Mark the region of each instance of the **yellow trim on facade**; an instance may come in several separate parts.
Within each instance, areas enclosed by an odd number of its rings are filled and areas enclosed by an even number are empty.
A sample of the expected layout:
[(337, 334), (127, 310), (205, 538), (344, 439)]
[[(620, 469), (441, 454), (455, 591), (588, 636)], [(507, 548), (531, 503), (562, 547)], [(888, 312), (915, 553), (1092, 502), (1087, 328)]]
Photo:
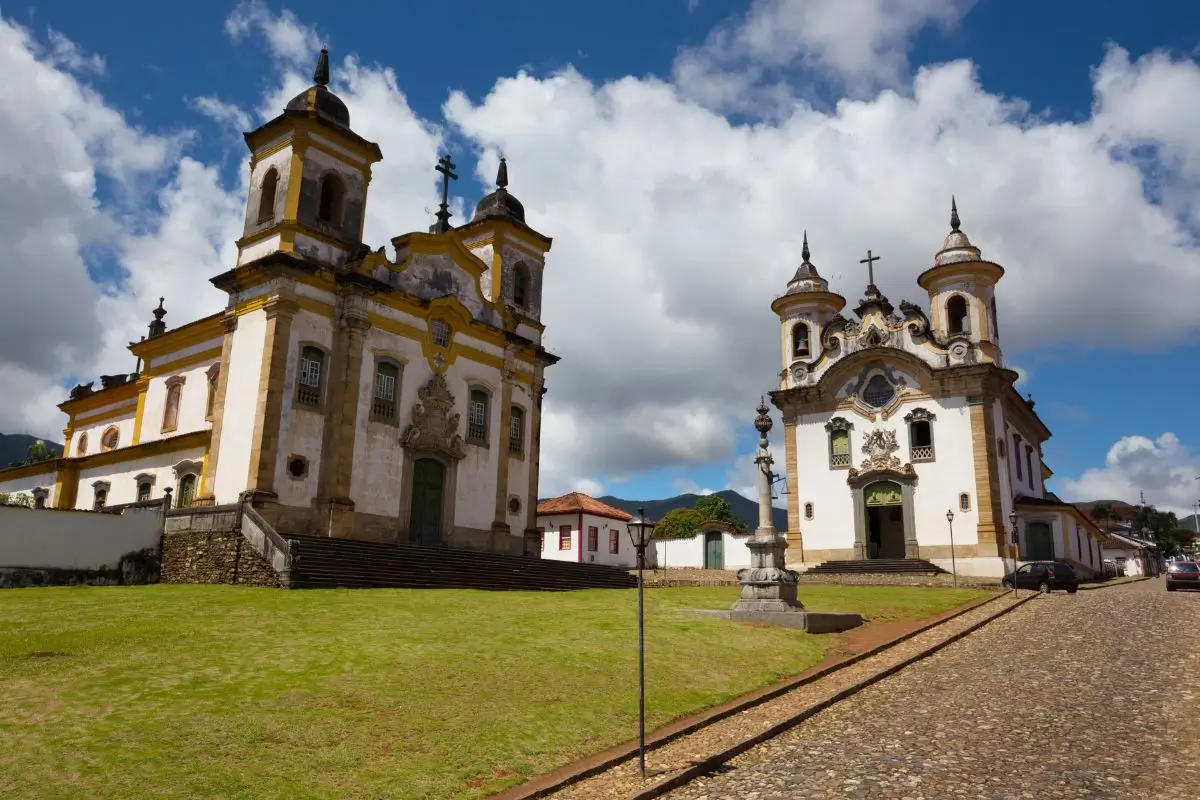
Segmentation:
[(296, 221), (302, 182), (304, 161), (303, 157), (304, 147), (293, 147), (288, 176), (288, 180), (282, 216), (283, 221)]
[(149, 383), (149, 378), (140, 378), (137, 382), (139, 392), (135, 414), (134, 428), (132, 435), (131, 444), (136, 445), (140, 443), (141, 433), (143, 424), (146, 396)]
[(80, 468), (87, 468), (110, 465), (152, 456), (203, 446), (207, 448), (211, 438), (211, 431), (207, 429), (154, 440), (136, 445), (77, 458), (68, 459)]
[(249, 162), (249, 166), (252, 173), (260, 162), (276, 154), (292, 145), (292, 138), (289, 136), (273, 145), (256, 150), (252, 153)]
[(66, 459), (60, 458), (45, 461), (34, 464), (17, 466), (0, 469), (0, 481), (18, 480), (22, 478), (45, 474), (56, 474), (58, 470), (58, 463)]
[(159, 357), (203, 343), (209, 340), (221, 338), (224, 334), (222, 323), (223, 311), (166, 332), (159, 336), (129, 345), (130, 352), (145, 362), (150, 362)]
[(145, 371), (145, 375), (151, 377), (175, 373), (186, 368), (207, 362), (219, 360), (222, 352), (222, 347), (220, 343), (216, 346), (172, 361), (163, 363)]
[(88, 417), (82, 417), (76, 414), (71, 420), (71, 424), (77, 427), (88, 427), (98, 424), (125, 417), (132, 411), (136, 412), (136, 403), (132, 402), (132, 397), (129, 402), (124, 402), (120, 405), (103, 413)]
[(254, 232), (237, 240), (234, 245), (240, 249), (263, 242), (277, 235), (280, 236), (280, 249), (289, 252), (294, 250), (295, 235), (303, 235), (331, 246), (345, 250), (349, 247), (346, 242), (324, 233), (314, 228), (310, 228), (293, 219), (283, 219), (270, 226)]
[(72, 425), (75, 416), (124, 401), (134, 399), (136, 394), (137, 382), (128, 382), (119, 386), (107, 389), (102, 389), (91, 394), (74, 400), (67, 399), (57, 407), (71, 418), (67, 425)]

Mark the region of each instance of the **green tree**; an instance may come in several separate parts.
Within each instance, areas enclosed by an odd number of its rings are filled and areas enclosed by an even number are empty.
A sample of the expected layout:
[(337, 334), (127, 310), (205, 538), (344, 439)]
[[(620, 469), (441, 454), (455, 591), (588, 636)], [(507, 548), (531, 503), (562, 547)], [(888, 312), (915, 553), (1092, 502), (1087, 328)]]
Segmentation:
[(702, 522), (712, 521), (724, 523), (737, 533), (746, 533), (748, 529), (744, 522), (734, 514), (728, 501), (716, 494), (701, 496), (694, 505), (694, 509), (699, 515)]
[(653, 533), (653, 538), (661, 540), (689, 538), (697, 534), (704, 519), (695, 509), (687, 508), (677, 508), (667, 513), (657, 524)]
[(39, 463), (53, 458), (53, 455), (43, 440), (38, 440), (28, 449), (28, 457), (25, 463), (30, 464)]
[(34, 505), (34, 498), (29, 493), (0, 493), (0, 505), (15, 506), (33, 509)]
[(1115, 521), (1119, 520), (1112, 503), (1106, 502), (1094, 504), (1091, 510), (1091, 516), (1096, 522), (1101, 523), (1105, 532), (1109, 532), (1109, 523)]

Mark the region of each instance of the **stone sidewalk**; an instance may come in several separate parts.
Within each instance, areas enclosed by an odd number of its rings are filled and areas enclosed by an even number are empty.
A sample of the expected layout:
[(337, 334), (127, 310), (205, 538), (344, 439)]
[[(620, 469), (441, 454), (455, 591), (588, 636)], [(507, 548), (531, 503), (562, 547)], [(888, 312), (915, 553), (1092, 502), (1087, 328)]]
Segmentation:
[(1195, 798), (1200, 771), (1200, 645), (1195, 634), (1200, 621), (1200, 593), (1167, 593), (1160, 578), (1097, 591), (1039, 597), (941, 651), (831, 707), (665, 797), (675, 800), (773, 800), (777, 798), (964, 798), (1054, 800), (1061, 798)]
[[(761, 735), (818, 705), (831, 702), (863, 680), (876, 679), (912, 658), (917, 657), (978, 625), (1017, 602), (1011, 595), (1003, 595), (881, 652), (838, 670), (811, 683), (799, 686), (778, 697), (707, 726), (693, 733), (667, 743), (649, 752), (647, 758), (649, 776), (644, 782), (640, 777), (636, 758), (624, 762), (596, 775), (546, 796), (563, 800), (628, 798), (678, 778), (695, 765), (757, 735)], [(1028, 598), (1031, 593), (1022, 592), (1022, 599)]]

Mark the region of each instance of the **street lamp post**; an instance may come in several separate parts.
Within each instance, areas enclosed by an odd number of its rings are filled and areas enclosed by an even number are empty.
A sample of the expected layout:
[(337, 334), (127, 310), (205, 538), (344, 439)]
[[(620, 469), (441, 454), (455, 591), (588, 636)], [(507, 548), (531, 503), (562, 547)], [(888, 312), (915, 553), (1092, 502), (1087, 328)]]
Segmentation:
[(1018, 566), (1019, 544), (1019, 538), (1017, 526), (1018, 516), (1014, 510), (1009, 516), (1011, 532), (1011, 546), (1013, 549), (1013, 559), (1014, 567), (1013, 571), (1012, 592), (1016, 594), (1016, 583), (1017, 581), (1016, 574)]
[(651, 540), (655, 522), (646, 518), (645, 508), (639, 508), (637, 518), (630, 520), (627, 526), (631, 541), (636, 551), (637, 565), (638, 625), (638, 681), (639, 703), (639, 762), (641, 777), (646, 778), (645, 747), (645, 692), (644, 669), (644, 596), (643, 573), (645, 565), (645, 552)]
[(956, 560), (954, 550), (953, 524), (954, 514), (952, 510), (947, 510), (946, 517), (949, 527), (951, 554), (953, 581), (954, 586), (957, 586)]

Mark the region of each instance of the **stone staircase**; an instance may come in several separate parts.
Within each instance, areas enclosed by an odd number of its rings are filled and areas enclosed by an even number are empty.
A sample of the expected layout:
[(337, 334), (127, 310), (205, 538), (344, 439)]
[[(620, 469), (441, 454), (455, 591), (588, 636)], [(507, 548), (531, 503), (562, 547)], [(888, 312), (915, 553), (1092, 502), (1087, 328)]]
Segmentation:
[(603, 565), (575, 563), (512, 555), (355, 540), (284, 535), (290, 554), (290, 572), (288, 584), (291, 588), (464, 588), (494, 590), (542, 590), (559, 591), (594, 588), (633, 588), (637, 579), (622, 569)]
[(853, 575), (884, 574), (931, 575), (950, 574), (945, 570), (924, 559), (862, 559), (854, 560), (827, 561), (805, 571), (803, 575)]

